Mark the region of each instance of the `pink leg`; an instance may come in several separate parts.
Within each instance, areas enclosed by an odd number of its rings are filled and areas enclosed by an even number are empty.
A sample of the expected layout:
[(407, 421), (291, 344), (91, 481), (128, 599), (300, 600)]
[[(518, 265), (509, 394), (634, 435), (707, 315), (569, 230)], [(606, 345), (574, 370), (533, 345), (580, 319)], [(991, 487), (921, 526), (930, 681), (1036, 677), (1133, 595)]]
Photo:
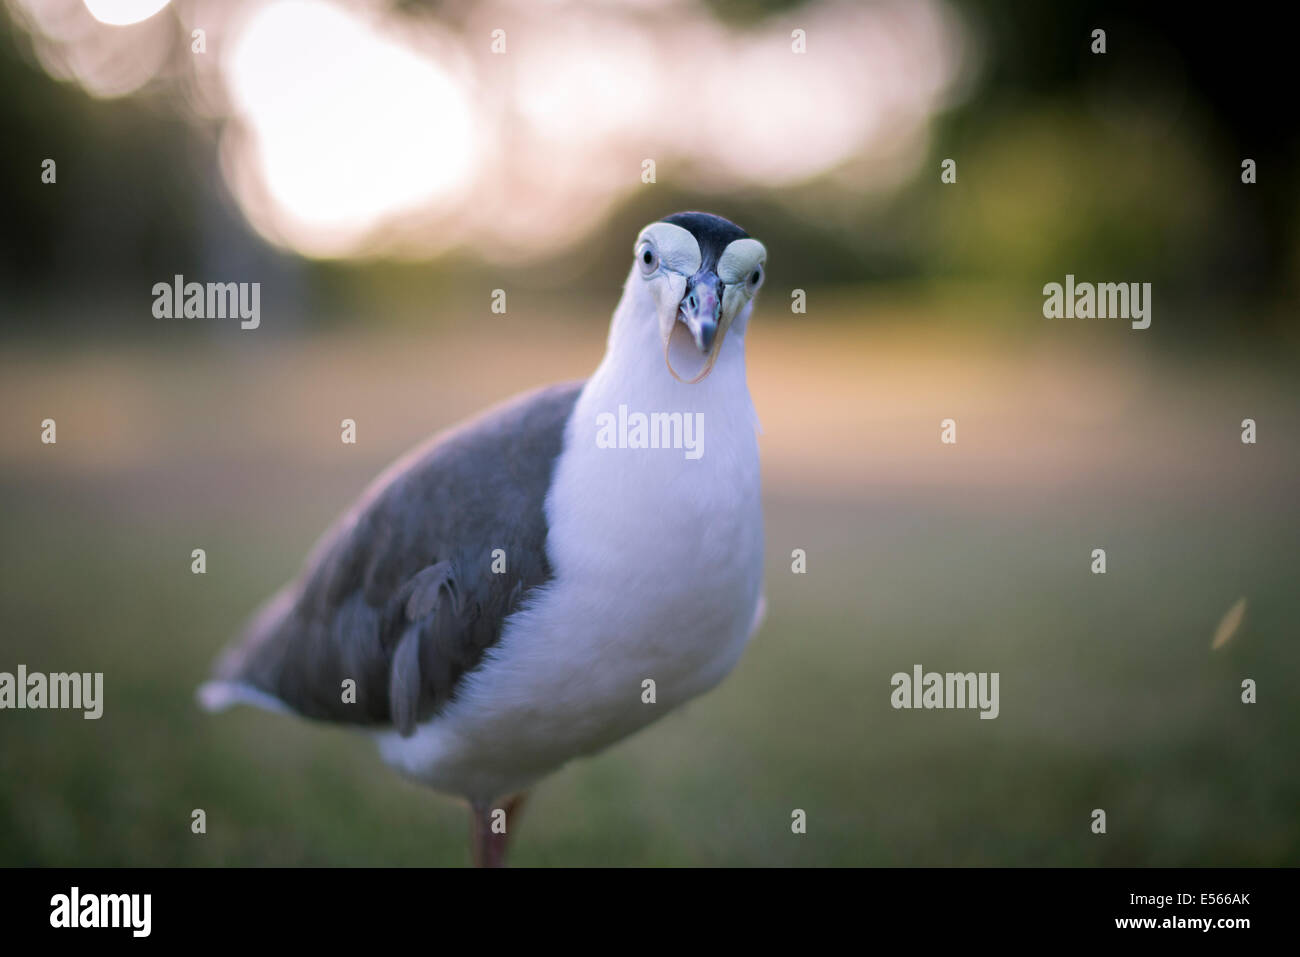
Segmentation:
[(494, 832), (492, 827), (495, 808), (487, 804), (471, 804), (471, 847), (474, 866), (494, 868), (506, 866), (506, 854), (509, 837), (526, 797), (526, 793), (521, 793), (506, 802), (504, 807), (506, 831), (502, 833)]

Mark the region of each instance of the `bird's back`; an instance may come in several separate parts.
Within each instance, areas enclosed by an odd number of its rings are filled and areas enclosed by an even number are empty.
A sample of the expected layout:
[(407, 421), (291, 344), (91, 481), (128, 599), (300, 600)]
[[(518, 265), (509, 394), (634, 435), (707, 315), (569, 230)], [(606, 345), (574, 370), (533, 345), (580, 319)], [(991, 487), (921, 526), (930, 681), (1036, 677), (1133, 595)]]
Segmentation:
[(509, 402), (413, 451), (385, 472), (319, 542), (297, 580), (284, 588), (254, 617), (240, 640), (226, 652), (200, 698), (214, 710), (238, 702), (285, 708), (311, 718), (375, 726), (392, 725), (404, 734), (439, 711), (500, 635), (503, 622), (536, 587), (547, 581), (545, 498), (581, 382), (541, 389)]

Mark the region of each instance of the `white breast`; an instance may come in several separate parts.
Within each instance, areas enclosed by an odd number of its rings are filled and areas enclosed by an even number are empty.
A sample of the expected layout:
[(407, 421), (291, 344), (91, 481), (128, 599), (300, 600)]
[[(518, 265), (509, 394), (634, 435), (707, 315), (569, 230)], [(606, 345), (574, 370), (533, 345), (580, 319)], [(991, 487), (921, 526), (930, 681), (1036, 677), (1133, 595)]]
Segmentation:
[[(716, 684), (735, 664), (755, 622), (761, 594), (763, 539), (755, 417), (745, 382), (742, 339), (725, 340), (714, 373), (696, 386), (678, 382), (642, 354), (621, 362), (614, 348), (577, 401), (547, 501), (548, 555), (555, 577), (506, 623), (503, 634), (442, 715), (405, 739), (391, 732), (378, 735), (383, 757), (398, 768), (438, 789), (482, 800), (496, 799), (523, 788), (574, 757), (593, 752), (634, 731)], [(621, 403), (633, 411), (703, 413), (703, 455), (689, 460), (681, 449), (599, 448), (597, 416), (616, 412)], [(644, 703), (646, 680), (654, 682), (655, 703)]]

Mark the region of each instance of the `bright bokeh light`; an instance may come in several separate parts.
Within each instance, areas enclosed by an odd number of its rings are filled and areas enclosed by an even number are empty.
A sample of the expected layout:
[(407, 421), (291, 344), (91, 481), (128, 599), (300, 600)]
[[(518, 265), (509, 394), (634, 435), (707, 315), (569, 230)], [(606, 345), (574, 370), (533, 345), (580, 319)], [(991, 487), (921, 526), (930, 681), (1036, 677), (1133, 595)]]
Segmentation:
[(167, 6), (170, 0), (83, 0), (87, 9), (95, 19), (102, 23), (115, 26), (124, 26), (140, 22), (153, 16)]
[(252, 211), (258, 227), (306, 251), (328, 255), (345, 251), (387, 218), (411, 208), (451, 202), (472, 176), (476, 150), (476, 131), (468, 98), (456, 79), (428, 55), (386, 35), (357, 15), (323, 0), (279, 0), (258, 10), (235, 34), (223, 72), (251, 157), (272, 206)]
[[(753, 15), (744, 23), (721, 21), (702, 0), (630, 0), (594, 4), (577, 0), (476, 0), (471, 4), (404, 4), (372, 0), (183, 0), (175, 13), (125, 31), (102, 25), (156, 13), (163, 0), (2, 0), (33, 35), (35, 55), (50, 75), (79, 83), (97, 97), (121, 97), (149, 87), (175, 93), (196, 123), (221, 123), (221, 170), (246, 220), (271, 241), (309, 256), (426, 258), (461, 245), (496, 263), (552, 257), (596, 228), (617, 205), (646, 188), (644, 165), (653, 160), (656, 182), (684, 192), (780, 191), (819, 179), (817, 215), (832, 221), (858, 206), (842, 199), (896, 188), (927, 154), (928, 124), (960, 94), (974, 62), (967, 31), (946, 0), (809, 0), (791, 9)], [(208, 52), (191, 51), (191, 30), (204, 28)]]

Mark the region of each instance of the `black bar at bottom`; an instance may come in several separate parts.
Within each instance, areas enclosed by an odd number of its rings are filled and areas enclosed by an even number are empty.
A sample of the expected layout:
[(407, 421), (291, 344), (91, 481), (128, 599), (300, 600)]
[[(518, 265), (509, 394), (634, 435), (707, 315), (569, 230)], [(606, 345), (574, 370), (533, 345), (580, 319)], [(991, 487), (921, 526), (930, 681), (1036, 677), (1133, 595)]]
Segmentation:
[(820, 932), (833, 925), (853, 926), (859, 934), (922, 934), (926, 943), (945, 940), (989, 941), (1094, 938), (1182, 941), (1194, 936), (1223, 943), (1285, 933), (1295, 906), (1298, 870), (1290, 869), (1065, 869), (619, 870), (494, 871), (334, 869), (40, 869), (0, 869), (0, 924), (7, 944), (29, 941), (97, 946), (102, 943), (220, 944), (282, 941), (300, 946), (370, 945), (394, 935), (443, 944), (465, 932), (487, 941), (519, 933), (543, 943), (599, 929), (621, 939), (660, 939), (677, 924), (735, 940), (768, 934), (782, 924)]

